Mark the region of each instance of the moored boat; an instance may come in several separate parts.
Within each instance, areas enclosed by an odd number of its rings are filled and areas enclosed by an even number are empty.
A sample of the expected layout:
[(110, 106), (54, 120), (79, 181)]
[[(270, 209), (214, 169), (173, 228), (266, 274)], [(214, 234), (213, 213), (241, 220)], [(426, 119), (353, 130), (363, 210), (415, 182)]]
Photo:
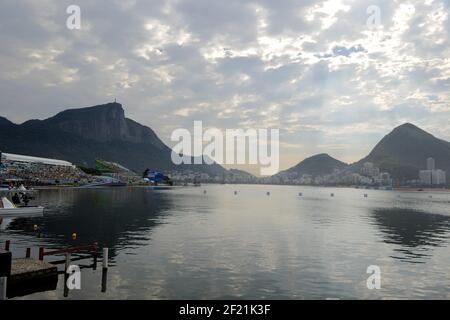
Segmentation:
[(44, 207), (40, 206), (17, 206), (15, 205), (5, 197), (2, 197), (0, 203), (0, 218), (9, 217), (15, 217), (28, 216), (26, 217), (32, 216), (43, 215)]

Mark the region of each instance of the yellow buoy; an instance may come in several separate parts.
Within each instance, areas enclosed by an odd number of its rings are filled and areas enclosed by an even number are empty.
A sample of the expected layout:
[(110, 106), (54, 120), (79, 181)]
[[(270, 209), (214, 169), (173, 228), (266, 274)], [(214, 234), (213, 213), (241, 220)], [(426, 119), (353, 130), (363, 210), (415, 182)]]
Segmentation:
[(72, 240), (76, 240), (77, 239), (77, 235), (78, 234), (74, 233), (72, 235)]
[(35, 224), (33, 227), (33, 229), (35, 232), (38, 228), (38, 225)]

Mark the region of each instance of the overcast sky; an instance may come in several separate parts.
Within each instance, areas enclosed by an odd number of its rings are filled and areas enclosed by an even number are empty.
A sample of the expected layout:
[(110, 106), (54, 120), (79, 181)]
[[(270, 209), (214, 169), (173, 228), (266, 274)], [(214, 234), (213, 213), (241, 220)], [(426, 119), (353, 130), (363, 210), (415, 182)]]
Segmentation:
[[(179, 127), (192, 128), (194, 120), (203, 120), (205, 127), (232, 128), (280, 128), (282, 170), (313, 154), (325, 152), (343, 161), (354, 162), (365, 156), (376, 143), (394, 127), (405, 122), (411, 122), (443, 139), (450, 140), (450, 21), (449, 17), (450, 1), (444, 0), (397, 1), (387, 0), (278, 1), (272, 0), (254, 1), (170, 0), (166, 1), (106, 0), (67, 1), (61, 0), (1, 0), (0, 8), (0, 114), (17, 123), (33, 118), (43, 119), (67, 108), (89, 106), (113, 101), (115, 97), (123, 104), (127, 117), (149, 126), (169, 145), (171, 131)], [(66, 28), (67, 7), (72, 4), (81, 6), (81, 30), (70, 30)], [(373, 4), (380, 8), (381, 26), (369, 29), (367, 8)]]

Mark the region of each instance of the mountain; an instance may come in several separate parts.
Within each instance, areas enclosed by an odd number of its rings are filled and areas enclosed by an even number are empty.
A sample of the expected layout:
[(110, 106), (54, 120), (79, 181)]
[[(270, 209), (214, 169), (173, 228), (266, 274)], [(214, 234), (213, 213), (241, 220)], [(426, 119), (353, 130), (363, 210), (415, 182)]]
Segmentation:
[(396, 128), (382, 139), (374, 148), (369, 155), (351, 166), (356, 171), (366, 162), (372, 162), (382, 170), (390, 173), (396, 180), (400, 182), (411, 179), (417, 179), (419, 170), (426, 169), (426, 162), (427, 158), (432, 157), (435, 159), (436, 167), (447, 172), (447, 178), (450, 174), (450, 143), (446, 141), (439, 139), (410, 123), (406, 123)]
[(66, 160), (79, 165), (94, 166), (96, 158), (117, 162), (139, 173), (148, 168), (155, 170), (186, 170), (199, 171), (214, 174), (221, 174), (227, 171), (218, 164), (208, 165), (185, 165), (175, 166), (171, 160), (171, 149), (160, 140), (153, 130), (125, 117), (124, 111), (120, 103), (110, 103), (102, 105), (78, 109), (70, 109), (44, 120), (30, 120), (20, 125), (15, 124), (4, 118), (0, 117), (0, 150), (5, 152), (22, 154)]
[(323, 175), (330, 174), (336, 169), (340, 170), (344, 169), (349, 165), (336, 159), (327, 154), (319, 154), (308, 158), (302, 161), (295, 166), (283, 172), (286, 173), (296, 173), (300, 176), (305, 174), (310, 175), (314, 177)]

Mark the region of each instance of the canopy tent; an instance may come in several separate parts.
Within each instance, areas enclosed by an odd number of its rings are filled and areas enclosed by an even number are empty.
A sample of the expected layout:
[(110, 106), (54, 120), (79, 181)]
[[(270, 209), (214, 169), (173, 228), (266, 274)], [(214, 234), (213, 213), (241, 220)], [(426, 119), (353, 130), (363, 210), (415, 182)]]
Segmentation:
[(117, 163), (109, 161), (102, 160), (100, 159), (95, 159), (96, 169), (103, 173), (131, 173), (133, 172), (129, 169)]

